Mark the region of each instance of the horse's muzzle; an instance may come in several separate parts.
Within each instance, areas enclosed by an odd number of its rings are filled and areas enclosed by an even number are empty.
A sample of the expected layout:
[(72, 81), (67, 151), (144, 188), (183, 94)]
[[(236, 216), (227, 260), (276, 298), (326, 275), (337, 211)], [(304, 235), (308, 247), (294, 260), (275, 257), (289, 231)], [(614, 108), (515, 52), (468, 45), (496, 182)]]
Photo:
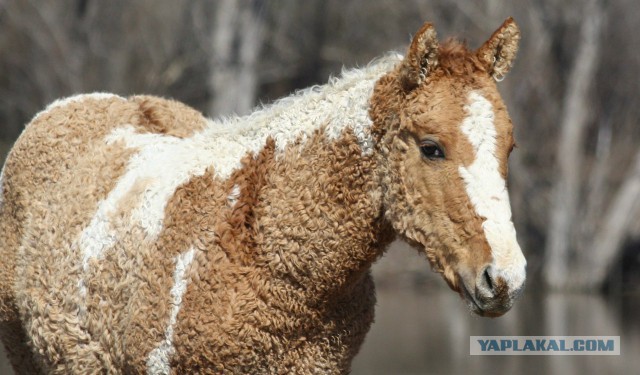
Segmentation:
[(490, 317), (497, 317), (502, 315), (508, 311), (524, 289), (524, 281), (516, 285), (509, 285), (505, 279), (500, 276), (495, 277), (490, 265), (481, 270), (473, 280), (461, 277), (460, 288), (461, 295), (466, 299), (469, 306), (472, 311), (481, 316)]

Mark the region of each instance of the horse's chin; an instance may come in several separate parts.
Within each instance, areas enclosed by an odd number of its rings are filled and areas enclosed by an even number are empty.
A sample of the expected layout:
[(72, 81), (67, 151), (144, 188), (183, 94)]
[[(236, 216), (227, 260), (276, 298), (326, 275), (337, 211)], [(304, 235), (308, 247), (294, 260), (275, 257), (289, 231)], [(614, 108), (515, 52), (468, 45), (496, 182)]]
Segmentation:
[(461, 297), (465, 300), (470, 311), (480, 316), (485, 316), (485, 311), (480, 307), (471, 294), (463, 282), (459, 282), (460, 288), (459, 292)]
[(471, 301), (467, 300), (467, 304), (470, 310), (474, 313), (482, 317), (486, 317), (493, 318), (499, 317), (505, 314), (508, 310), (498, 311), (499, 312), (482, 310), (474, 301)]

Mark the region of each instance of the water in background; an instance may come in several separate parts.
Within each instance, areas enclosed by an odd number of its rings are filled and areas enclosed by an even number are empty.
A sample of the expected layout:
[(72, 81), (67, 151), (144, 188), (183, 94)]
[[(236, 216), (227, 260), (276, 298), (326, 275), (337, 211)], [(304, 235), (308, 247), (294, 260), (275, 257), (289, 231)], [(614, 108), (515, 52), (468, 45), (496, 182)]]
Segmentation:
[[(376, 311), (376, 320), (353, 364), (353, 375), (398, 374), (563, 374), (640, 374), (640, 320), (636, 318), (640, 313), (640, 296), (627, 296), (605, 299), (599, 296), (584, 294), (556, 294), (538, 295), (533, 291), (528, 291), (505, 316), (495, 319), (478, 317), (468, 312), (466, 305), (454, 292), (439, 287), (426, 290), (385, 288), (378, 290), (378, 305)], [(469, 356), (469, 337), (484, 335), (572, 335), (579, 336), (602, 335), (621, 337), (621, 356)]]

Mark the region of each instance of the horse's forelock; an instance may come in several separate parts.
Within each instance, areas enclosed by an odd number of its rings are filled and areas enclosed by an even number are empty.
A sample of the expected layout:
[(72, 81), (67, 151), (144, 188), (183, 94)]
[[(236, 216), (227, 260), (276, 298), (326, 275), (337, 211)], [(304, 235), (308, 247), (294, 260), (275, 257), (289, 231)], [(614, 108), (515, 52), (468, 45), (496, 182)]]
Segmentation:
[(447, 40), (439, 46), (438, 53), (438, 68), (449, 75), (457, 76), (470, 75), (479, 72), (487, 72), (484, 66), (478, 58), (474, 51), (469, 50), (466, 43), (453, 38)]

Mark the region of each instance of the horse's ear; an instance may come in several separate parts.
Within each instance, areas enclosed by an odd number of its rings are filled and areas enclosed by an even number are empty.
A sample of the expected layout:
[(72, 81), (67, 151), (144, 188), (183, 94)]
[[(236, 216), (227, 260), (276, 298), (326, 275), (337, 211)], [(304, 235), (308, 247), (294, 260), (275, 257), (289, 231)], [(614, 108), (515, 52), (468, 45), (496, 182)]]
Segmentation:
[(437, 63), (438, 42), (435, 29), (431, 23), (425, 23), (414, 36), (406, 56), (402, 64), (400, 74), (401, 83), (405, 91), (409, 91), (418, 86), (435, 67)]
[(520, 37), (520, 31), (514, 20), (510, 17), (505, 21), (481, 47), (477, 50), (476, 54), (478, 58), (485, 67), (488, 73), (497, 81), (501, 81), (510, 69), (517, 53)]

